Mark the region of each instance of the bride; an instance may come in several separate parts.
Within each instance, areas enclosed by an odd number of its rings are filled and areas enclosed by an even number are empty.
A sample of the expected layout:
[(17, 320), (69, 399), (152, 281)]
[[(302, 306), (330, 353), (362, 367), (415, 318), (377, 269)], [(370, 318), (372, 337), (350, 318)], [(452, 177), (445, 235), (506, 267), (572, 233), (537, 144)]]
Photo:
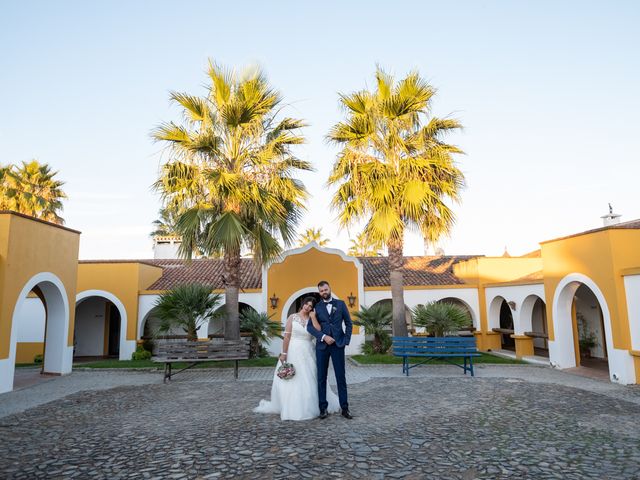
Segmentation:
[[(318, 417), (319, 413), (316, 354), (313, 336), (307, 332), (307, 322), (312, 321), (317, 330), (321, 330), (313, 311), (315, 301), (314, 297), (306, 297), (299, 312), (293, 314), (288, 317), (286, 324), (283, 345), (283, 350), (279, 357), (279, 361), (293, 364), (296, 372), (292, 378), (284, 380), (276, 376), (278, 365), (274, 374), (271, 392), (271, 401), (261, 400), (258, 407), (253, 410), (259, 413), (279, 413), (282, 420), (305, 420)], [(327, 390), (328, 412), (340, 412), (338, 397), (329, 387)]]

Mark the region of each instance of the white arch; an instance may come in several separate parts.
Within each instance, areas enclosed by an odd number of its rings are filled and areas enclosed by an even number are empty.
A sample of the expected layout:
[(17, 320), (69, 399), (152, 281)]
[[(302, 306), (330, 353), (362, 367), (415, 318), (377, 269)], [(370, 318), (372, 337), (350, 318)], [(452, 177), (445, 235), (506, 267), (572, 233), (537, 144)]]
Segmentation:
[[(281, 324), (284, 328), (288, 317), (287, 311), (288, 312), (292, 304), (301, 296), (308, 293), (318, 293), (318, 289), (317, 286), (309, 286), (301, 289), (295, 292), (288, 298), (283, 307), (281, 317)], [(337, 299), (341, 299), (338, 297), (332, 292), (332, 297)]]
[(507, 300), (501, 295), (495, 295), (487, 304), (489, 305), (488, 310), (488, 317), (487, 315), (488, 323), (488, 328), (490, 332), (494, 328), (500, 328), (500, 314), (502, 303)]
[(46, 301), (47, 319), (44, 361), (43, 370), (48, 373), (63, 374), (71, 373), (72, 363), (73, 347), (68, 346), (69, 322), (69, 305), (66, 290), (62, 281), (54, 274), (50, 272), (41, 272), (28, 279), (15, 302), (12, 317), (9, 357), (0, 361), (0, 393), (11, 391), (13, 387), (18, 326), (17, 315), (31, 290), (37, 286), (41, 291)]
[(132, 354), (136, 348), (136, 340), (127, 340), (127, 332), (128, 318), (126, 309), (121, 300), (110, 292), (102, 290), (86, 290), (76, 294), (76, 307), (84, 300), (91, 297), (99, 297), (108, 300), (114, 304), (118, 310), (120, 315), (120, 330), (119, 353), (119, 360), (130, 360)]
[(476, 313), (469, 303), (463, 299), (454, 295), (443, 295), (434, 301), (442, 301), (448, 299), (453, 299), (458, 301), (464, 305), (467, 309), (471, 316), (472, 324), (478, 331), (480, 327), (479, 324)]
[(552, 309), (554, 332), (554, 340), (549, 342), (549, 353), (551, 363), (561, 369), (576, 367), (573, 330), (573, 321), (571, 315), (575, 292), (582, 283), (592, 291), (600, 305), (602, 311), (609, 365), (609, 372), (611, 381), (626, 384), (632, 384), (636, 382), (634, 363), (633, 358), (627, 350), (613, 348), (613, 342), (610, 311), (604, 295), (598, 286), (591, 278), (579, 273), (572, 273), (565, 276), (558, 284), (554, 293)]
[(514, 333), (521, 335), (525, 332), (529, 332), (533, 331), (532, 321), (533, 311), (535, 305), (537, 300), (541, 300), (544, 305), (544, 300), (536, 294), (530, 294), (523, 301), (519, 310), (519, 322), (518, 320), (519, 329)]

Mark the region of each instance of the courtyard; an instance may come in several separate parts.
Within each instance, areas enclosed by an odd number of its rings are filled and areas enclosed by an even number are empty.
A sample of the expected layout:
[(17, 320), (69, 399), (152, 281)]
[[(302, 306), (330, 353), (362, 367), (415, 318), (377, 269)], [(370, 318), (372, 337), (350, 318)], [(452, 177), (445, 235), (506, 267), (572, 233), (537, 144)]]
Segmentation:
[(234, 381), (231, 369), (208, 369), (186, 372), (165, 386), (158, 372), (75, 371), (70, 375), (33, 384), (0, 396), (0, 477), (11, 479), (53, 478), (156, 479), (236, 478), (492, 478), (627, 479), (640, 478), (640, 387), (619, 385), (530, 365), (477, 365), (475, 378), (462, 375), (457, 367), (435, 366), (416, 368), (409, 379), (402, 376), (398, 365), (348, 366), (350, 403), (356, 419), (349, 421), (333, 414), (326, 421), (283, 422), (277, 417), (252, 413), (260, 398), (269, 398), (271, 368), (241, 368), (239, 381)]

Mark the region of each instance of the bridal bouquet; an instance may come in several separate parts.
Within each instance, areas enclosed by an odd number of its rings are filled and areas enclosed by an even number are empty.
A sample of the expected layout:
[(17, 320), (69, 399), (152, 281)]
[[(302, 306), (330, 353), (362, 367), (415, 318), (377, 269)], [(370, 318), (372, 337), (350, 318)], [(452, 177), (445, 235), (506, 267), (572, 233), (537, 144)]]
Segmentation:
[(284, 380), (287, 380), (291, 378), (295, 375), (295, 369), (293, 364), (285, 362), (284, 361), (278, 369), (277, 368), (277, 373), (276, 373), (278, 377)]

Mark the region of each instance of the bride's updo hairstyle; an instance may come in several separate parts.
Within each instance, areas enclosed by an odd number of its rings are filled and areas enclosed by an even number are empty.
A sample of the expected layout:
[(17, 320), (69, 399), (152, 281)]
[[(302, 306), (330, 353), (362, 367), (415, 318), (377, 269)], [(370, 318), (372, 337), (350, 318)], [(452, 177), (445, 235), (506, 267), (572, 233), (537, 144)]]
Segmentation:
[(316, 301), (316, 299), (315, 298), (311, 296), (308, 296), (303, 299), (301, 306), (301, 307), (310, 302), (312, 303), (312, 308), (315, 307)]

